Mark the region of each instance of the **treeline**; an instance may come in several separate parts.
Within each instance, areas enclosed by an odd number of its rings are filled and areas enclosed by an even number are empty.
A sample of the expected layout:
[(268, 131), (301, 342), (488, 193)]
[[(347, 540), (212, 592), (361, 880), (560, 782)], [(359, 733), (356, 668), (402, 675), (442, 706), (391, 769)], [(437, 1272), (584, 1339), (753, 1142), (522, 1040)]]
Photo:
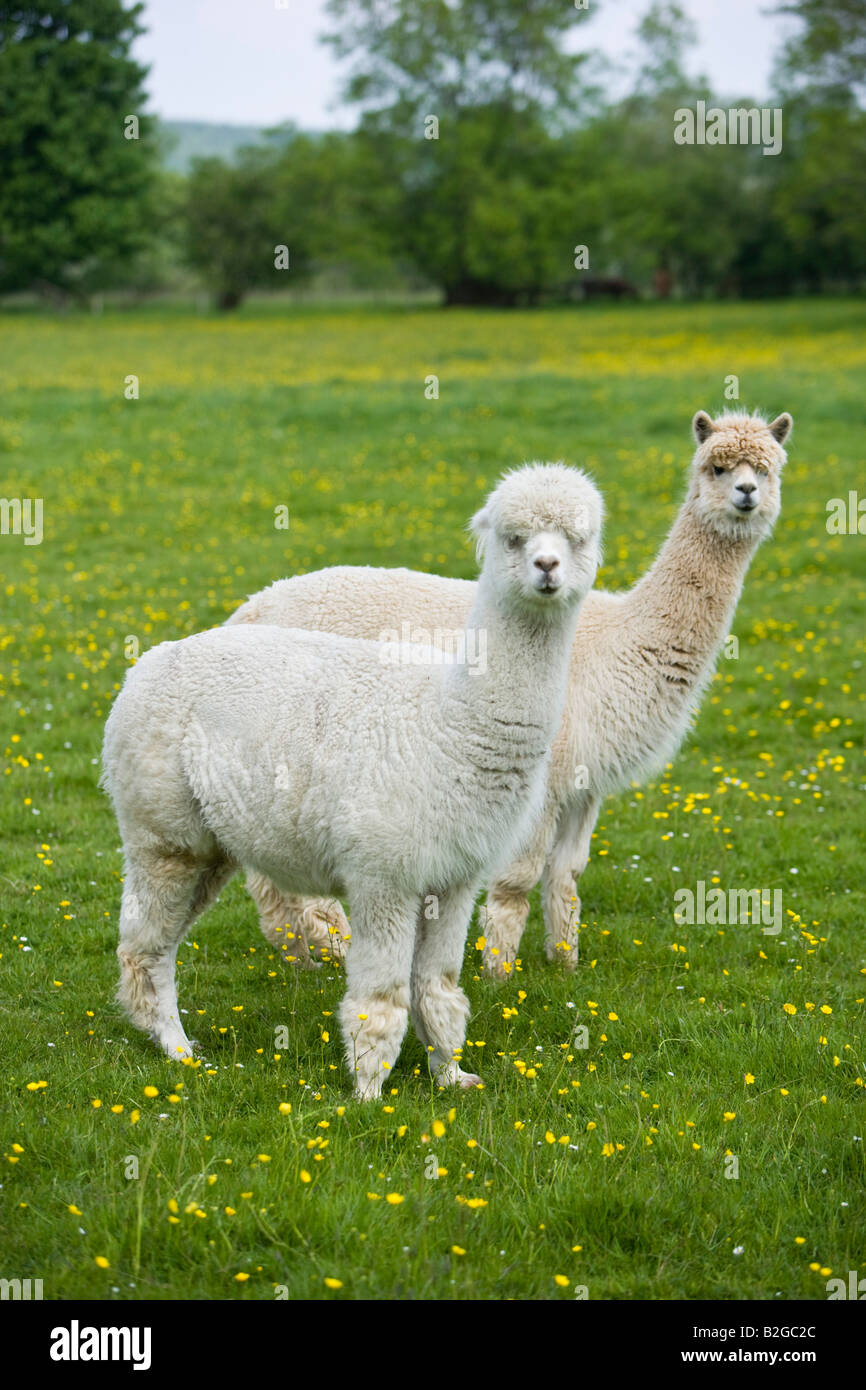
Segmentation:
[[(674, 97), (633, 97), (574, 131), (554, 133), (536, 116), (494, 105), (463, 109), (438, 123), (438, 139), (425, 139), (423, 123), (404, 132), (366, 121), (354, 135), (289, 136), (277, 148), (245, 150), (233, 164), (211, 159), (196, 163), (182, 199), (186, 254), (222, 308), (234, 307), (249, 290), (295, 287), (331, 270), (360, 288), (387, 286), (403, 276), (437, 287), (447, 303), (535, 304), (545, 299), (598, 295), (754, 296), (858, 288), (866, 279), (866, 244), (862, 184), (866, 158), (866, 117), (854, 111), (828, 113), (786, 103), (782, 153), (764, 157), (761, 146), (674, 146)], [(710, 92), (689, 96), (715, 106)], [(861, 183), (859, 210), (851, 195)]]
[[(685, 77), (685, 59), (695, 35), (677, 3), (654, 3), (639, 28), (640, 55), (629, 95), (612, 102), (591, 79), (591, 61), (568, 52), (567, 35), (587, 14), (552, 0), (467, 0), (445, 6), (438, 0), (330, 0), (336, 52), (355, 61), (346, 94), (364, 109), (355, 132), (312, 135), (285, 127), (233, 159), (197, 159), (185, 179), (160, 166), (159, 134), (144, 116), (130, 135), (128, 114), (143, 102), (144, 75), (128, 56), (138, 17), (114, 0), (66, 0), (13, 27), (0, 19), (0, 156), (9, 177), (0, 181), (0, 290), (40, 287), (50, 293), (83, 295), (120, 285), (145, 291), (171, 282), (180, 267), (191, 268), (222, 309), (234, 308), (251, 291), (293, 288), (322, 281), (379, 292), (396, 285), (435, 288), (447, 303), (526, 304), (585, 295), (744, 296), (859, 289), (866, 281), (866, 117), (863, 87), (866, 9), (860, 0), (795, 0), (782, 7), (802, 22), (778, 58), (775, 95), (762, 112), (748, 99), (724, 100)], [(95, 73), (97, 98), (84, 89)]]

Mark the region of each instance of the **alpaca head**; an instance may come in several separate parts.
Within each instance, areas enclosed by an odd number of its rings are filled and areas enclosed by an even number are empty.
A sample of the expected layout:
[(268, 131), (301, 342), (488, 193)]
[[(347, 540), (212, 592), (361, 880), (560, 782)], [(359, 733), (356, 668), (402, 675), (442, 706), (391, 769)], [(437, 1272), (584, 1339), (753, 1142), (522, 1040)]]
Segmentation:
[(725, 414), (714, 420), (704, 411), (699, 411), (693, 418), (693, 431), (698, 447), (695, 454), (693, 488), (701, 521), (726, 540), (749, 539), (760, 540), (772, 527), (780, 511), (780, 478), (786, 455), (783, 445), (793, 426), (792, 416), (784, 412), (769, 424), (758, 415)]
[(553, 613), (579, 604), (592, 586), (599, 565), (603, 502), (597, 489), (584, 473), (561, 464), (530, 464), (507, 473), (469, 525), (477, 540), (479, 560), (483, 558), (482, 582), (493, 586), (499, 603), (510, 610)]

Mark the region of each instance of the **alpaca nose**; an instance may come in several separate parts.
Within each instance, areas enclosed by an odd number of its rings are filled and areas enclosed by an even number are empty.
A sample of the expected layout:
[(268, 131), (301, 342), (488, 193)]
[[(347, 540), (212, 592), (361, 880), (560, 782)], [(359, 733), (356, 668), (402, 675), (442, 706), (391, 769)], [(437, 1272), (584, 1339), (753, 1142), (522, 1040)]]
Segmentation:
[(751, 495), (752, 493), (756, 491), (756, 484), (749, 482), (743, 482), (736, 485), (738, 491), (747, 496)]
[(534, 559), (534, 565), (546, 574), (550, 574), (559, 566), (559, 560), (557, 556), (541, 555)]

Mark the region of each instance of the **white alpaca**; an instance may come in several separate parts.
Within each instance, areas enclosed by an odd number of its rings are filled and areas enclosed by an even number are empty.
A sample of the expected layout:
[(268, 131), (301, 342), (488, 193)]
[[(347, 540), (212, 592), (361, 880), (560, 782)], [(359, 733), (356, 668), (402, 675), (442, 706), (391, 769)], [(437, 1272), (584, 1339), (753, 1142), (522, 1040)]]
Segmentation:
[[(769, 425), (755, 415), (724, 415), (714, 422), (701, 411), (692, 421), (697, 444), (686, 497), (672, 531), (651, 569), (632, 590), (618, 595), (595, 590), (582, 606), (575, 637), (564, 719), (554, 747), (544, 812), (530, 840), (512, 864), (492, 882), (487, 899), (485, 964), (500, 979), (512, 969), (528, 911), (527, 894), (542, 877), (547, 956), (575, 967), (580, 908), (576, 883), (587, 864), (592, 833), (602, 798), (658, 771), (678, 750), (727, 633), (751, 557), (776, 520), (780, 504), (780, 476), (792, 417), (784, 413)], [(459, 629), (474, 600), (475, 584), (407, 571), (341, 567), (277, 582), (248, 601), (228, 621), (235, 623), (273, 623), (370, 637), (391, 629), (410, 633), (422, 630), (446, 644), (448, 633)], [(298, 924), (311, 949), (339, 941), (348, 928), (340, 905), (282, 896), (259, 876), (247, 881), (260, 909), (262, 930), (276, 942), (286, 923)]]
[(133, 1020), (171, 1055), (188, 1056), (191, 1049), (179, 1017), (174, 976), (177, 946), (196, 918), (240, 865), (264, 875), (283, 892), (346, 895), (355, 929), (341, 1017), (347, 1059), (360, 1097), (376, 1096), (400, 1049), (409, 1011), (439, 1083), (476, 1084), (459, 1066), (469, 1005), (457, 982), (474, 898), (492, 865), (512, 857), (543, 802), (550, 745), (560, 724), (578, 607), (594, 581), (599, 555), (601, 498), (585, 475), (559, 465), (530, 465), (507, 476), (472, 522), (484, 560), (466, 625), (486, 640), (485, 663), (441, 662), (441, 651), (269, 627), (226, 626), (151, 649), (129, 673), (106, 726), (103, 775), (122, 831), (126, 870), (120, 923), (121, 999)]

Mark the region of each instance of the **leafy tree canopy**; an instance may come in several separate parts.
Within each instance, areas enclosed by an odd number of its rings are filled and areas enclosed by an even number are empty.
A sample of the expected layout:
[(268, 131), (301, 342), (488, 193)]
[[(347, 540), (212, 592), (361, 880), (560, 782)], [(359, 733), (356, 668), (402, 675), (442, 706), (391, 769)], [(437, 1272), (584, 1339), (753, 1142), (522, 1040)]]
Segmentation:
[(567, 104), (574, 100), (581, 56), (568, 51), (568, 39), (588, 12), (562, 0), (329, 0), (328, 11), (338, 26), (325, 38), (339, 56), (354, 62), (346, 88), (347, 98), (373, 107), (426, 104), (436, 115), (460, 106), (507, 102), (511, 106)]
[(145, 70), (130, 57), (131, 44), (140, 30), (141, 3), (125, 9), (119, 0), (46, 0), (40, 5), (0, 5), (0, 267), (0, 288), (11, 289), (40, 285), (62, 291), (86, 289), (97, 277), (103, 282), (145, 243), (154, 210), (149, 201), (156, 161), (149, 119), (143, 115)]

